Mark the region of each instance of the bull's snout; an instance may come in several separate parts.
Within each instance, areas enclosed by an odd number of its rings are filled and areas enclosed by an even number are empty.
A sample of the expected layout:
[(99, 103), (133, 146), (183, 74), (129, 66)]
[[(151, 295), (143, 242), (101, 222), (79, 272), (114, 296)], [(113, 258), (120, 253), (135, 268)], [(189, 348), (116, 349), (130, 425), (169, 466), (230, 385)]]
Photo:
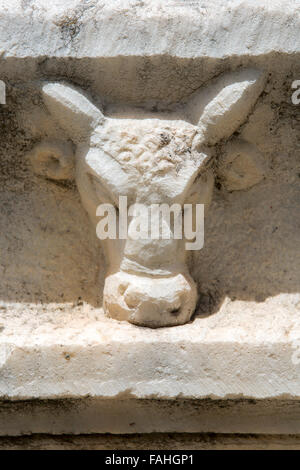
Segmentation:
[(170, 277), (162, 278), (155, 278), (130, 274), (121, 271), (107, 277), (105, 282), (104, 293), (104, 309), (107, 315), (118, 320), (126, 320), (137, 325), (155, 328), (157, 327), (178, 325), (186, 323), (191, 317), (195, 309), (197, 296), (196, 287), (192, 279), (188, 275), (178, 274)]

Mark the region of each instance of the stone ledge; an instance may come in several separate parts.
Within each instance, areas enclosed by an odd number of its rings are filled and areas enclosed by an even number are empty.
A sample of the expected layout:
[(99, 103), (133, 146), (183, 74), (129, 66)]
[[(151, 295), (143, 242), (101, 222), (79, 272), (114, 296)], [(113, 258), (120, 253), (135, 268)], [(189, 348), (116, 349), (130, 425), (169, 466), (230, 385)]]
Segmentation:
[[(87, 396), (102, 399), (122, 398), (157, 399), (249, 398), (256, 399), (281, 398), (300, 398), (299, 367), (292, 359), (295, 349), (294, 340), (300, 336), (297, 315), (297, 307), (283, 307), (286, 295), (282, 294), (261, 304), (253, 302), (242, 302), (243, 308), (237, 316), (238, 302), (225, 301), (218, 313), (205, 318), (197, 318), (187, 325), (153, 330), (106, 318), (101, 309), (94, 309), (77, 318), (75, 313), (54, 311), (44, 318), (32, 310), (18, 314), (11, 309), (0, 336), (0, 397), (17, 400), (30, 399), (82, 398)], [(288, 296), (290, 304), (292, 296), (297, 305), (298, 294)]]
[(113, 434), (83, 435), (47, 435), (43, 434), (26, 436), (0, 437), (0, 450), (114, 450), (147, 450), (151, 449), (160, 450), (262, 450), (300, 450), (300, 435), (285, 435), (221, 434), (209, 433), (193, 434), (185, 433), (181, 434), (177, 433), (152, 433), (154, 434), (111, 435)]
[[(67, 5), (60, 2), (49, 3), (41, 0), (36, 0), (28, 5), (18, 0), (8, 2), (4, 1), (0, 2), (0, 38), (1, 48), (6, 57), (96, 57), (137, 56), (147, 56), (163, 54), (186, 58), (204, 56), (216, 58), (223, 58), (235, 55), (251, 55), (255, 56), (272, 52), (294, 53), (299, 51), (300, 41), (298, 32), (300, 27), (299, 3), (295, 0), (291, 1), (287, 4), (285, 0), (270, 2), (266, 0), (254, 0), (250, 1), (234, 0), (229, 3), (222, 0), (202, 0), (197, 7), (193, 1), (184, 7), (174, 0), (147, 0), (140, 3), (126, 0), (99, 2), (95, 0), (83, 5), (78, 0), (68, 1)], [(10, 35), (13, 28), (14, 34)]]
[(134, 399), (98, 400), (86, 398), (82, 400), (38, 400), (13, 402), (9, 401), (0, 402), (0, 436), (13, 436), (33, 434), (71, 434), (75, 435), (103, 433), (120, 434), (151, 433), (177, 433), (181, 432), (192, 433), (207, 432), (212, 433), (290, 434), (300, 434), (300, 404), (291, 400), (159, 400), (138, 400)]

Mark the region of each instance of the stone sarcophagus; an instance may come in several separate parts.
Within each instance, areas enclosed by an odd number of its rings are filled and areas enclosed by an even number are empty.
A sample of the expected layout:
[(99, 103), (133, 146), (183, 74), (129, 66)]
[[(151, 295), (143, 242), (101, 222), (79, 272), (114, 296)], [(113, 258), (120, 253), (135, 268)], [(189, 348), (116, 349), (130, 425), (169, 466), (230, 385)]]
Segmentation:
[[(110, 203), (118, 208), (119, 197), (126, 197), (130, 204), (158, 205), (165, 204), (203, 204), (206, 210), (210, 202), (214, 183), (212, 148), (223, 139), (228, 139), (245, 122), (265, 84), (264, 73), (254, 69), (243, 69), (236, 72), (225, 74), (194, 93), (185, 106), (178, 106), (171, 112), (151, 113), (133, 112), (120, 116), (116, 115), (107, 117), (80, 91), (66, 83), (47, 83), (42, 85), (42, 92), (45, 104), (53, 117), (65, 131), (76, 147), (74, 156), (66, 144), (54, 144), (43, 142), (34, 149), (31, 159), (36, 172), (53, 179), (66, 179), (74, 176), (82, 203), (96, 229), (97, 223), (97, 209), (100, 204)], [(196, 285), (189, 274), (185, 261), (186, 255), (184, 240), (175, 239), (171, 232), (169, 239), (158, 236), (155, 240), (151, 237), (137, 239), (131, 236), (131, 229), (136, 222), (134, 214), (129, 223), (124, 239), (107, 240), (103, 241), (108, 262), (108, 271), (105, 283), (103, 308), (110, 317), (143, 326), (156, 327), (184, 324), (190, 320), (195, 310), (197, 299)], [(260, 180), (262, 175), (250, 150), (241, 143), (235, 153), (245, 154), (246, 160), (240, 164), (240, 189), (245, 189)], [(249, 171), (249, 162), (255, 171)]]

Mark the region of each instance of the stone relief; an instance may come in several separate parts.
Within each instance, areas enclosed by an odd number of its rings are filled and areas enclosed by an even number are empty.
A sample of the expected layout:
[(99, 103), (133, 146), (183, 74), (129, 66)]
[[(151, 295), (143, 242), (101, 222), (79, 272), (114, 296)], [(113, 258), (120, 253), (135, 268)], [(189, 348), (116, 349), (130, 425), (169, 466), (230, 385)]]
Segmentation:
[[(261, 154), (250, 143), (230, 138), (246, 120), (265, 85), (265, 73), (255, 69), (242, 69), (234, 72), (225, 73), (194, 93), (185, 105), (180, 104), (171, 111), (161, 112), (128, 112), (105, 116), (84, 92), (64, 82), (47, 82), (42, 85), (42, 96), (49, 112), (71, 141), (44, 140), (34, 148), (30, 156), (34, 172), (51, 179), (60, 180), (74, 179), (84, 207), (96, 229), (99, 218), (95, 215), (99, 203), (118, 204), (119, 196), (126, 196), (129, 204), (140, 203), (146, 205), (168, 203), (204, 203), (206, 212), (212, 197), (215, 175), (222, 179), (228, 190), (244, 190), (258, 183), (264, 176)], [(184, 324), (191, 319), (197, 305), (197, 288), (188, 271), (183, 240), (169, 239), (133, 239), (130, 235), (130, 221), (126, 240), (105, 240), (101, 241), (107, 260), (108, 268), (104, 289), (103, 309), (109, 317), (152, 328)], [(214, 164), (214, 146), (221, 143), (223, 151), (217, 165)]]

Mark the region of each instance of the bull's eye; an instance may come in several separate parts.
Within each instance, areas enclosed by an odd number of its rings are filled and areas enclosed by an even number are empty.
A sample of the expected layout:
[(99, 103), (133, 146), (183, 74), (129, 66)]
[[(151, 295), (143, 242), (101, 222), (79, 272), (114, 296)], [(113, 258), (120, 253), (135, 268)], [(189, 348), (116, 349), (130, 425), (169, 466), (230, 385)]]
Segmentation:
[(185, 204), (192, 204), (194, 208), (195, 204), (204, 204), (207, 208), (211, 201), (214, 183), (214, 175), (212, 170), (208, 168), (204, 173), (200, 173), (195, 179), (188, 192), (187, 196), (185, 200)]
[(87, 174), (94, 192), (99, 203), (107, 203), (113, 205), (117, 212), (117, 214), (119, 210), (118, 207), (110, 193), (105, 187), (102, 181), (94, 175), (92, 174)]
[(203, 179), (202, 175), (197, 175), (187, 195), (185, 202), (187, 204), (193, 204), (197, 203), (199, 195), (200, 188), (202, 183), (203, 183)]

